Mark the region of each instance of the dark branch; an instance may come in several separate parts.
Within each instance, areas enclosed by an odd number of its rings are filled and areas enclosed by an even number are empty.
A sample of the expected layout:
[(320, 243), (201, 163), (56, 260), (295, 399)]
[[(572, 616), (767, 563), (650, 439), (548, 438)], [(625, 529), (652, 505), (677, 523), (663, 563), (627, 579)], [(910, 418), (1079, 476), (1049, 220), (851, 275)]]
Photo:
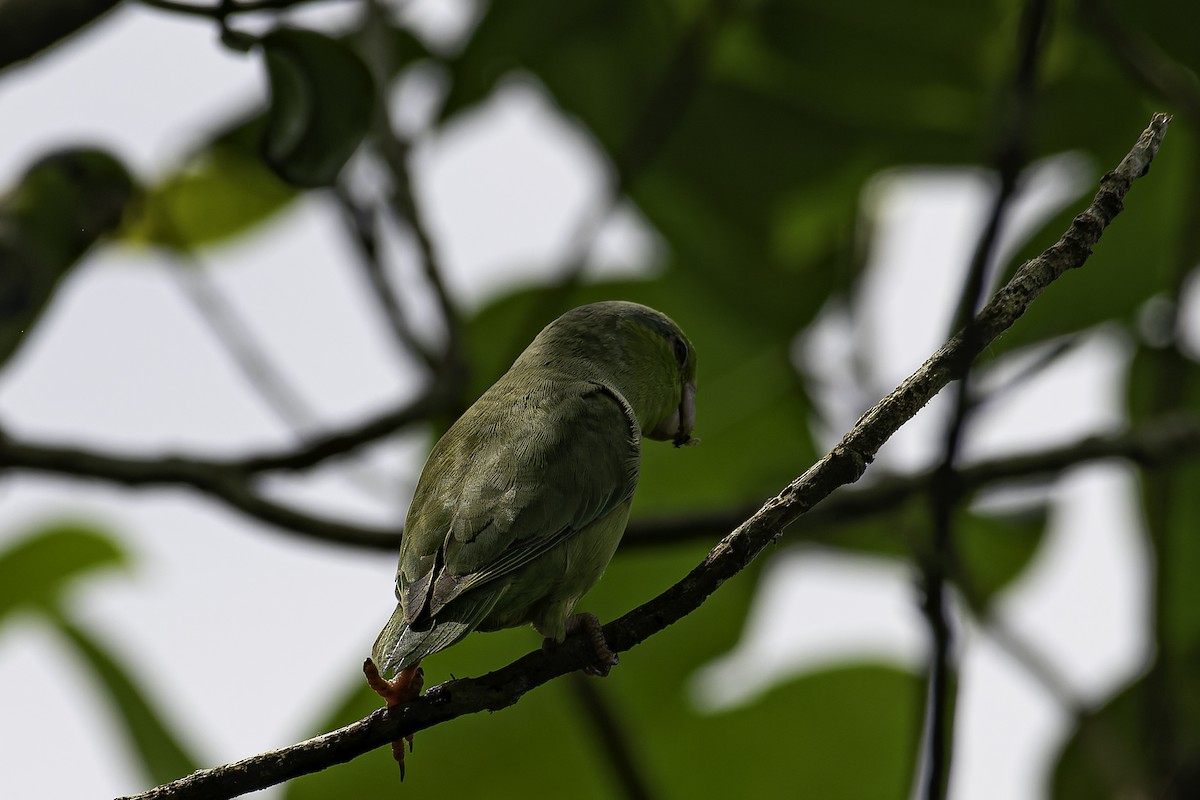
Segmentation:
[(248, 473), (275, 471), (298, 471), (307, 469), (398, 432), (448, 410), (459, 393), (462, 377), (458, 374), (441, 374), (434, 377), (433, 383), (424, 394), (408, 404), (382, 413), (353, 427), (312, 438), (305, 446), (276, 453), (268, 453), (217, 463), (221, 467)]
[[(1083, 265), (1104, 229), (1116, 215), (1133, 180), (1145, 174), (1165, 134), (1170, 117), (1157, 113), (1135, 146), (1116, 170), (1106, 175), (1092, 204), (1075, 220), (1059, 242), (1018, 270), (1011, 281), (994, 296), (976, 318), (979, 340), (969, 344), (961, 333), (953, 337), (910, 377), (863, 416), (837, 446), (718, 543), (694, 570), (660, 595), (604, 627), (605, 639), (614, 652), (625, 652), (698, 608), (721, 584), (738, 573), (793, 522), (838, 487), (858, 480), (885, 441), (956, 376), (956, 366), (975, 356), (1016, 321), (1043, 290), (1067, 270)], [(201, 771), (136, 796), (140, 800), (152, 798), (225, 798), (262, 788), (348, 760), (398, 738), (466, 714), (498, 710), (516, 703), (525, 693), (558, 676), (577, 670), (586, 660), (586, 644), (576, 635), (557, 648), (536, 651), (485, 677), (449, 681), (412, 702), (374, 712), (358, 722), (307, 741), (216, 768)]]
[(575, 221), (551, 284), (544, 288), (526, 314), (526, 322), (514, 329), (512, 352), (517, 352), (537, 333), (546, 318), (553, 318), (580, 283), (599, 235), (624, 196), (659, 154), (685, 115), (705, 74), (714, 36), (725, 16), (735, 10), (735, 4), (722, 2), (700, 11), (679, 40), (671, 56), (649, 90), (631, 124), (613, 153), (611, 173), (596, 199)]
[(600, 750), (607, 759), (608, 766), (607, 771), (621, 790), (622, 796), (631, 800), (650, 800), (653, 796), (628, 734), (595, 681), (581, 672), (575, 672), (570, 675), (570, 688), (578, 701), (583, 713), (588, 719)]
[(204, 265), (193, 255), (186, 254), (169, 266), (169, 271), (210, 332), (241, 374), (245, 382), (270, 410), (300, 438), (316, 424), (317, 415), (268, 354), (264, 345), (254, 333), (252, 328), (221, 290)]
[(101, 480), (127, 486), (183, 486), (203, 492), (260, 521), (304, 537), (363, 548), (393, 551), (398, 547), (400, 529), (377, 529), (329, 519), (299, 511), (261, 496), (252, 485), (257, 474), (270, 471), (296, 471), (306, 469), (446, 411), (457, 392), (461, 375), (439, 374), (424, 395), (405, 406), (392, 410), (350, 429), (315, 438), (302, 447), (278, 453), (228, 460), (208, 460), (171, 455), (145, 458), (116, 455), (78, 448), (20, 442), (0, 431), (0, 467)]
[[(1102, 436), (1090, 436), (1055, 449), (993, 459), (958, 468), (958, 482), (964, 494), (1001, 484), (1039, 481), (1093, 461), (1119, 459), (1145, 466), (1160, 466), (1200, 456), (1200, 421), (1190, 416), (1169, 416), (1144, 424), (1134, 431)], [(927, 495), (934, 481), (935, 470), (911, 475), (888, 477), (862, 489), (846, 489), (835, 494), (804, 516), (800, 529), (792, 533), (807, 538), (832, 538), (843, 524), (890, 512), (910, 501)], [(650, 547), (707, 540), (723, 535), (752, 513), (752, 507), (723, 512), (631, 521), (622, 541), (622, 548)]]
[(205, 17), (222, 21), (235, 14), (283, 10), (324, 0), (240, 0), (223, 0), (215, 4), (208, 5), (179, 2), (175, 0), (138, 0), (144, 5), (161, 10), (188, 15)]
[(413, 332), (399, 301), (379, 251), (374, 209), (357, 204), (346, 186), (340, 185), (336, 190), (335, 195), (359, 257), (359, 262), (394, 338), (404, 351), (414, 354), (430, 370), (438, 370), (438, 359)]
[(374, 529), (357, 526), (304, 513), (266, 498), (254, 490), (247, 475), (217, 463), (169, 457), (155, 459), (112, 456), (76, 448), (26, 444), (0, 435), (0, 467), (50, 473), (83, 478), (95, 478), (127, 486), (181, 485), (196, 489), (219, 499), (250, 516), (297, 535), (329, 542), (381, 549), (398, 549), (400, 530)]
[(433, 293), (443, 320), (446, 339), (441, 353), (430, 353), (411, 334), (401, 318), (397, 295), (387, 280), (376, 254), (364, 251), (370, 278), (388, 309), (397, 337), (418, 353), (432, 369), (465, 372), (466, 365), (462, 352), (462, 324), (459, 311), (447, 287), (438, 249), (415, 197), (410, 168), (411, 149), (409, 140), (395, 124), (392, 116), (391, 79), (397, 74), (399, 61), (394, 38), (387, 34), (389, 10), (377, 0), (369, 0), (363, 4), (363, 13), (359, 27), (360, 49), (374, 75), (377, 111), (372, 128), (371, 141), (391, 180), (391, 185), (386, 198), (386, 207), (400, 226), (408, 229), (418, 254), (419, 264), (426, 282)]
[[(0, 467), (92, 479), (133, 487), (178, 485), (201, 491), (257, 519), (292, 530), (308, 538), (388, 552), (395, 552), (401, 531), (366, 528), (304, 514), (255, 495), (245, 482), (253, 477), (230, 465), (240, 462), (212, 462), (176, 456), (156, 458), (121, 457), (93, 451), (17, 441), (0, 436)], [(1145, 424), (1137, 430), (1116, 435), (1092, 437), (1052, 450), (990, 460), (960, 469), (959, 480), (964, 492), (1010, 481), (1028, 481), (1059, 473), (1090, 461), (1119, 458), (1142, 465), (1160, 465), (1200, 455), (1200, 421), (1180, 415)], [(928, 492), (934, 475), (931, 471), (910, 476), (888, 478), (868, 488), (838, 493), (805, 516), (802, 535), (809, 538), (827, 534), (841, 524), (884, 513)], [(754, 511), (751, 507), (723, 512), (631, 521), (621, 544), (624, 549), (709, 540), (724, 535)]]
[[(945, 432), (941, 461), (935, 470), (929, 495), (932, 526), (932, 546), (919, 555), (923, 596), (921, 607), (932, 643), (928, 667), (924, 745), (918, 777), (924, 784), (919, 795), (929, 800), (943, 800), (947, 794), (952, 759), (958, 672), (952, 652), (955, 638), (947, 591), (948, 574), (959, 571), (954, 532), (955, 512), (963, 496), (956, 468), (962, 441), (972, 414), (970, 361), (959, 364), (962, 376), (954, 392), (953, 411)], [(1048, 14), (1048, 0), (1029, 0), (1022, 12), (1015, 72), (997, 117), (1002, 134), (993, 160), (1000, 180), (988, 219), (977, 243), (960, 297), (954, 328), (962, 328), (968, 353), (973, 350), (978, 333), (973, 319), (986, 294), (987, 276), (1008, 211), (1017, 193), (1019, 177), (1026, 161), (1026, 139), (1032, 113), (1036, 71)]]
[(462, 325), (459, 313), (446, 285), (439, 255), (414, 195), (409, 165), (410, 151), (409, 142), (395, 129), (385, 103), (374, 131), (374, 141), (392, 180), (391, 190), (388, 194), (388, 204), (396, 220), (407, 227), (412, 236), (420, 257), (420, 264), (427, 282), (434, 293), (444, 322), (447, 337), (443, 355), (444, 369), (464, 374), (466, 367), (462, 354)]

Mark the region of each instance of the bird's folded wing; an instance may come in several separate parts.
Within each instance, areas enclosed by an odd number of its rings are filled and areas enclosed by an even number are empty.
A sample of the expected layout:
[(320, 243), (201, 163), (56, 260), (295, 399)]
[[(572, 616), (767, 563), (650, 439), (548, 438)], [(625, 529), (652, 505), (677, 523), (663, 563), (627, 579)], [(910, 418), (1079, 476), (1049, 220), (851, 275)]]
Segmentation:
[(463, 593), (520, 569), (626, 501), (636, 486), (640, 447), (639, 428), (624, 397), (598, 384), (583, 383), (531, 392), (518, 399), (526, 405), (514, 410), (512, 396), (484, 397), (455, 425), (431, 455), (408, 517), (397, 589), (409, 624), (438, 613)]

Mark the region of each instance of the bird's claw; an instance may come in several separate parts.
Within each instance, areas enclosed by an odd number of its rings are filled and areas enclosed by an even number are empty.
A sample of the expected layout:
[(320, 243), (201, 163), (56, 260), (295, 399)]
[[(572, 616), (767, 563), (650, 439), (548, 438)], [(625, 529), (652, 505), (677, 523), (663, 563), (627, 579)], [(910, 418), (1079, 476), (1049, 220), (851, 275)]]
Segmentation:
[[(362, 668), (369, 687), (384, 699), (388, 708), (408, 702), (419, 696), (424, 683), (423, 671), (417, 664), (400, 671), (390, 680), (383, 677), (372, 659), (367, 657)], [(410, 754), (413, 750), (414, 734), (409, 734), (400, 739), (393, 741), (391, 745), (393, 757), (398, 764), (401, 782), (405, 776), (405, 761), (404, 742), (408, 743)]]
[(591, 645), (595, 658), (582, 668), (586, 674), (605, 678), (609, 673), (612, 667), (619, 663), (618, 655), (610, 649), (604, 636), (602, 626), (598, 618), (593, 613), (581, 612), (568, 618), (566, 622), (567, 635), (581, 631)]
[(584, 667), (584, 673), (598, 677), (606, 677), (610, 672), (612, 667), (619, 664), (619, 658), (617, 654), (611, 653), (608, 660), (604, 661), (598, 661)]

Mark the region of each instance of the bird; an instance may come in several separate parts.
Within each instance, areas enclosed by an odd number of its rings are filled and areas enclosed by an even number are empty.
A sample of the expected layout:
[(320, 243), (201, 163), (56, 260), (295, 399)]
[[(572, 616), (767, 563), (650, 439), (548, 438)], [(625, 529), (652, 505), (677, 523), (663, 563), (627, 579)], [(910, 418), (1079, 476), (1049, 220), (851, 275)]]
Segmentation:
[(14, 188), (0, 197), (0, 304), (0, 368), (15, 355), (53, 295), (60, 280), (102, 236), (117, 229), (131, 203), (137, 198), (137, 187), (124, 165), (108, 152), (90, 147), (69, 147), (48, 153), (29, 167)]
[[(604, 676), (617, 661), (594, 614), (572, 612), (582, 596), (601, 578), (623, 535), (640, 472), (642, 438), (670, 441), (677, 447), (695, 444), (696, 353), (680, 327), (663, 313), (630, 301), (604, 301), (571, 309), (545, 327), (509, 368), (440, 438), (422, 468), (406, 518), (395, 582), (397, 604), (363, 666), (369, 684), (391, 707), (418, 697), (423, 683), (421, 660), (460, 641), (472, 631), (492, 631), (530, 624), (550, 645), (581, 629), (596, 651), (588, 672)], [(391, 748), (404, 777), (403, 740)]]

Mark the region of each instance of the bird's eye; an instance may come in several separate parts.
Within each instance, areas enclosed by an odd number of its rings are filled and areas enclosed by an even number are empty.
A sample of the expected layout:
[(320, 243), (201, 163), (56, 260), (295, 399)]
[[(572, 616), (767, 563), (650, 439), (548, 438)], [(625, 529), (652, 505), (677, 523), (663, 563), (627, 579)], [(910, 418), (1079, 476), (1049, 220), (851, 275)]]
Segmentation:
[(688, 346), (681, 338), (675, 337), (672, 342), (674, 355), (678, 363), (681, 367), (686, 364), (688, 356)]

